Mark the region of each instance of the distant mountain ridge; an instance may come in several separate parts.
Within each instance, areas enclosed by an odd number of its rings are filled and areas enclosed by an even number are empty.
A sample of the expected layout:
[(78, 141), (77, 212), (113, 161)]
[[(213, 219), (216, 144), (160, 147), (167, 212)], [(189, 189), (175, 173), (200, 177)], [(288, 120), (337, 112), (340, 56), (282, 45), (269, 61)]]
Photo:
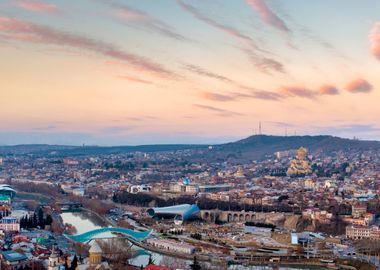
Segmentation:
[(380, 141), (370, 141), (346, 139), (327, 135), (311, 136), (283, 136), (261, 135), (255, 135), (235, 142), (213, 145), (211, 150), (208, 145), (175, 144), (139, 145), (141, 146), (76, 146), (54, 145), (28, 145), (0, 146), (0, 155), (12, 155), (25, 154), (44, 155), (53, 154), (57, 156), (103, 155), (106, 154), (119, 154), (137, 152), (158, 152), (196, 149), (202, 150), (202, 154), (194, 155), (194, 158), (198, 158), (213, 160), (224, 160), (228, 159), (243, 160), (254, 160), (261, 159), (266, 156), (271, 155), (278, 151), (283, 151), (292, 149), (296, 149), (302, 146), (306, 147), (312, 152), (320, 151), (329, 152), (343, 150), (366, 150), (373, 149), (380, 150)]

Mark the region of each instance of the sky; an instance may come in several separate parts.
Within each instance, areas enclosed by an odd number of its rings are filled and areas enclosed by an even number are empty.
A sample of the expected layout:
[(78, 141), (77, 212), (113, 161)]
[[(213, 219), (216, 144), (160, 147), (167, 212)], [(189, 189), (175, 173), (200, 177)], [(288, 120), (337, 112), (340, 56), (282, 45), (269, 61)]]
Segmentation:
[(0, 0), (0, 145), (37, 143), (83, 145), (130, 145), (164, 143), (216, 143), (232, 141), (258, 133), (260, 121), (263, 134), (280, 135), (330, 135), (352, 138), (380, 140), (380, 0), (370, 0), (186, 0)]

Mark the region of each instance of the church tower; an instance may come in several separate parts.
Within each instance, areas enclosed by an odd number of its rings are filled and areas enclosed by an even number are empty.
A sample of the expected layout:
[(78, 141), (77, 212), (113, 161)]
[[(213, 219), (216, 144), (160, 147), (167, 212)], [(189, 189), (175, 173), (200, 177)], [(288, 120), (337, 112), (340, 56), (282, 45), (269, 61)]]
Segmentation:
[(48, 264), (48, 270), (58, 270), (59, 268), (60, 263), (59, 262), (59, 253), (58, 253), (56, 245), (53, 245), (52, 250), (52, 252), (50, 256), (49, 255)]
[(90, 265), (97, 265), (101, 264), (102, 258), (102, 251), (100, 247), (96, 241), (93, 241), (93, 242), (89, 250), (89, 261)]

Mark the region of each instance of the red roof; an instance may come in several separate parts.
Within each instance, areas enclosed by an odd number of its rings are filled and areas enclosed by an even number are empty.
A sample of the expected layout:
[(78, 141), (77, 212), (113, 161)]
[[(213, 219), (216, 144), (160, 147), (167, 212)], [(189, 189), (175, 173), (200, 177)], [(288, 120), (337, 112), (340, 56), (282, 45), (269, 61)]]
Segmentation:
[(146, 270), (173, 270), (175, 269), (167, 267), (161, 266), (159, 266), (151, 264), (147, 266), (143, 269)]

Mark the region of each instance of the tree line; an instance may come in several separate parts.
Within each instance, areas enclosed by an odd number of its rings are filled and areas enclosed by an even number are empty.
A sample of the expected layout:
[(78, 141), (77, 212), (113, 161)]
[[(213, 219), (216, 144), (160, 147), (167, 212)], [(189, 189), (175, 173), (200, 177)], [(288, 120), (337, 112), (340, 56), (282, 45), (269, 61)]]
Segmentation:
[(27, 215), (23, 216), (20, 220), (20, 227), (26, 229), (35, 228), (39, 227), (43, 229), (46, 227), (44, 226), (49, 226), (52, 224), (53, 220), (51, 216), (52, 215), (47, 214), (45, 217), (43, 211), (40, 207), (38, 210), (33, 213), (33, 215)]

